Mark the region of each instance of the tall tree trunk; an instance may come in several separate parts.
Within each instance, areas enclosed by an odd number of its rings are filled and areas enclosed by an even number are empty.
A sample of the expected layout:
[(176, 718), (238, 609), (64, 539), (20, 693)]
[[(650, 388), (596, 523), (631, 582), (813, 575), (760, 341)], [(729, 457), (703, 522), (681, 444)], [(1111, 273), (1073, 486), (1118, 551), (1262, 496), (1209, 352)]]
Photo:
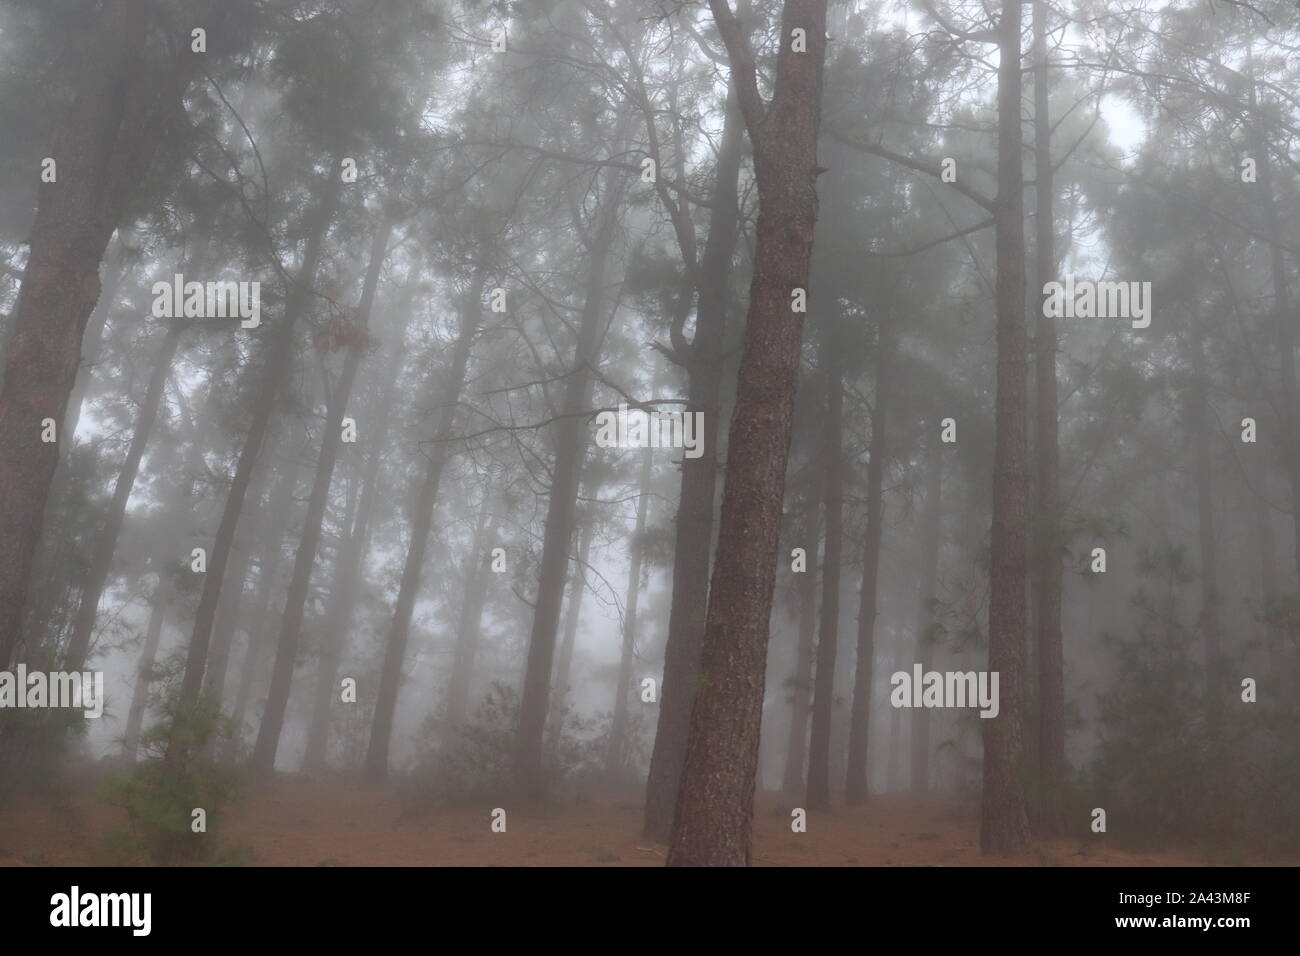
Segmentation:
[(1206, 711), (1210, 731), (1217, 734), (1220, 729), (1224, 688), (1221, 678), (1220, 646), (1221, 642), (1217, 564), (1215, 539), (1213, 463), (1210, 445), (1211, 435), (1209, 396), (1209, 381), (1205, 358), (1205, 348), (1198, 320), (1194, 316), (1192, 326), (1191, 357), (1194, 377), (1190, 398), (1190, 421), (1193, 437), (1201, 595), (1200, 626), (1205, 647)]
[(362, 565), (368, 545), (374, 509), (379, 496), (382, 462), (387, 446), (387, 435), (397, 395), (397, 388), (405, 358), (405, 333), (411, 314), (415, 287), (407, 286), (395, 311), (399, 317), (382, 383), (382, 390), (372, 416), (373, 428), (367, 430), (369, 449), (360, 497), (349, 531), (336, 563), (325, 624), (326, 632), (313, 698), (313, 709), (302, 768), (307, 772), (317, 772), (324, 768), (329, 734), (332, 703), (335, 699), (338, 674), (354, 614), (357, 594), (362, 581)]
[(846, 801), (850, 804), (865, 803), (869, 796), (867, 773), (870, 710), (874, 668), (875, 628), (878, 605), (878, 582), (883, 523), (883, 477), (888, 445), (889, 410), (891, 395), (895, 340), (889, 316), (881, 318), (877, 339), (875, 407), (872, 422), (867, 480), (866, 526), (863, 554), (863, 574), (860, 593), (854, 692), (850, 721), (846, 784)]
[[(826, 0), (787, 0), (783, 8), (780, 49), (772, 101), (765, 105), (759, 92), (752, 51), (726, 0), (709, 0), (724, 40), (754, 151), (760, 207), (747, 325), (738, 375), (737, 401), (730, 428), (717, 557), (713, 571), (700, 670), (667, 862), (671, 865), (748, 865), (771, 606), (804, 320), (804, 314), (792, 311), (794, 289), (808, 289), (817, 205), (817, 139), (826, 44)], [(795, 28), (805, 31), (807, 52), (793, 52), (790, 38)]]
[(493, 539), (497, 525), (494, 518), (488, 518), (476, 534), (464, 599), (460, 611), (451, 675), (448, 687), (446, 718), (443, 740), (445, 747), (457, 730), (463, 726), (468, 716), (469, 689), (473, 678), (475, 660), (479, 643), (481, 623), (490, 581), (492, 559), (491, 550), (488, 545)]
[[(1040, 301), (1036, 316), (1035, 353), (1037, 501), (1037, 531), (1033, 602), (1038, 664), (1038, 759), (1040, 779), (1040, 802), (1034, 826), (1045, 835), (1059, 834), (1064, 829), (1065, 743), (1065, 704), (1062, 608), (1064, 554), (1059, 499), (1059, 408), (1056, 358), (1058, 347), (1056, 321)], [(1045, 0), (1035, 0), (1033, 8), (1034, 76), (1036, 279), (1038, 293), (1057, 278), (1054, 220), (1054, 177), (1052, 161), (1047, 39), (1049, 9)]]
[[(941, 540), (941, 523), (942, 459), (939, 432), (932, 424), (926, 464), (925, 507), (922, 535), (922, 576), (919, 589), (918, 630), (916, 641), (915, 661), (921, 664), (924, 673), (931, 668), (933, 659), (934, 602), (937, 597), (938, 570)], [(931, 725), (929, 709), (919, 708), (912, 711), (911, 758), (911, 791), (923, 795), (930, 790)]]
[(568, 601), (553, 683), (555, 690), (551, 697), (548, 719), (547, 741), (548, 757), (553, 761), (558, 750), (563, 732), (564, 713), (569, 694), (574, 651), (586, 589), (586, 573), (591, 545), (595, 529), (595, 521), (593, 516), (580, 525), (580, 541), (568, 585)]
[(708, 236), (701, 260), (695, 335), (687, 352), (688, 413), (703, 413), (702, 455), (682, 460), (681, 490), (676, 520), (671, 602), (659, 712), (646, 789), (644, 834), (652, 840), (668, 842), (685, 750), (706, 617), (710, 561), (714, 524), (723, 374), (723, 352), (729, 288), (739, 224), (738, 185), (743, 143), (743, 119), (731, 84), (717, 159)]
[(807, 554), (813, 555), (809, 567), (801, 575), (798, 587), (799, 603), (798, 636), (791, 710), (791, 718), (782, 788), (784, 792), (792, 794), (801, 790), (805, 780), (805, 760), (808, 747), (813, 653), (817, 622), (817, 589), (816, 558), (820, 533), (820, 497), (815, 495), (808, 508), (803, 538), (803, 545)]
[(411, 536), (391, 625), (388, 633), (365, 764), (366, 778), (376, 782), (386, 779), (392, 730), (413, 609), (419, 590), (441, 475), (450, 456), (454, 425), (472, 348), (480, 327), (485, 274), (478, 270), (462, 307), (460, 327), (449, 370), (438, 399), (439, 416), (431, 448), (429, 462), (414, 505)]
[(227, 763), (236, 760), (242, 740), (245, 721), (259, 664), (267, 644), (265, 637), (272, 619), (272, 602), (279, 585), (280, 567), (283, 561), (283, 542), (289, 527), (299, 475), (299, 466), (295, 457), (283, 464), (269, 498), (267, 512), (269, 519), (263, 529), (258, 548), (259, 554), (258, 594), (249, 617), (247, 645), (241, 667), (231, 719), (235, 729), (223, 757)]
[(985, 853), (1011, 853), (1027, 846), (1030, 838), (1023, 775), (1023, 679), (1026, 633), (1027, 543), (1030, 511), (1026, 448), (1027, 350), (1021, 111), (1021, 0), (1003, 0), (998, 29), (1000, 52), (998, 76), (998, 191), (995, 218), (997, 266), (995, 289), (997, 308), (997, 368), (989, 616), (989, 671), (999, 673), (1000, 714), (984, 721), (984, 744), (981, 846)]
[(291, 689), (312, 572), (314, 568), (334, 470), (342, 443), (342, 421), (366, 347), (364, 331), (367, 327), (394, 223), (393, 217), (388, 215), (374, 233), (362, 294), (352, 326), (359, 339), (348, 346), (340, 377), (328, 399), (320, 452), (289, 587), (267, 702), (253, 754), (253, 768), (262, 773), (273, 772)]
[(651, 448), (642, 450), (642, 461), (635, 528), (630, 548), (630, 563), (621, 651), (613, 713), (605, 767), (606, 776), (611, 784), (621, 784), (626, 770), (629, 687), (632, 681), (632, 669), (635, 644), (641, 573), (653, 461)]
[[(1247, 124), (1257, 165), (1258, 188), (1264, 219), (1265, 230), (1269, 240), (1271, 278), (1273, 289), (1273, 304), (1277, 349), (1279, 354), (1283, 435), (1282, 450), (1290, 485), (1295, 546), (1294, 559), (1297, 578), (1300, 582), (1300, 412), (1295, 354), (1294, 312), (1287, 277), (1281, 221), (1278, 212), (1278, 201), (1274, 192), (1271, 151), (1257, 119)], [(1252, 81), (1250, 92), (1251, 107), (1258, 107), (1256, 88)]]
[(190, 74), (178, 70), (159, 77), (146, 46), (149, 29), (146, 4), (107, 4), (97, 52), (79, 76), (72, 105), (50, 154), (58, 164), (58, 182), (40, 184), (36, 214), (29, 240), (30, 251), (6, 349), (4, 381), (0, 391), (0, 536), (6, 543), (0, 554), (0, 667), (10, 662), (18, 643), (33, 562), (49, 492), (59, 458), (58, 444), (72, 439), (65, 432), (54, 442), (42, 441), (43, 422), (65, 423), (69, 397), (75, 384), (85, 327), (100, 295), (99, 265), (110, 237), (144, 178), (169, 111), (174, 110)]
[(197, 699), (202, 688), (215, 616), (237, 524), (278, 395), (287, 377), (296, 324), (308, 307), (328, 230), (338, 207), (341, 190), (341, 152), (336, 152), (331, 159), (319, 202), (312, 214), (302, 265), (288, 295), (284, 316), (271, 334), (270, 354), (259, 386), (250, 427), (236, 467), (236, 471), (214, 540), (189, 646), (181, 690), (181, 701), (191, 702)]
[(826, 413), (823, 422), (821, 461), (825, 477), (823, 495), (826, 533), (821, 572), (822, 593), (816, 658), (806, 801), (808, 809), (826, 810), (831, 807), (830, 757), (835, 675), (839, 630), (843, 525), (843, 482), (842, 419), (843, 389), (842, 349), (832, 316), (820, 349), (822, 366), (826, 380)]
[(179, 343), (181, 332), (181, 324), (175, 321), (162, 337), (128, 452), (118, 476), (104, 525), (95, 539), (95, 550), (87, 574), (65, 661), (65, 670), (81, 671), (86, 661), (99, 604), (111, 567), (117, 543), (124, 521), (127, 506), (151, 432), (156, 421), (166, 383)]
[(148, 703), (150, 686), (154, 679), (154, 670), (164, 622), (173, 597), (170, 570), (166, 565), (160, 565), (159, 583), (151, 599), (151, 610), (144, 644), (137, 664), (136, 681), (132, 694), (124, 736), (123, 755), (130, 764), (136, 762), (140, 735)]
[(102, 270), (105, 276), (99, 298), (89, 317), (81, 345), (81, 358), (70, 395), (61, 432), (69, 441), (59, 443), (61, 457), (71, 447), (79, 422), (85, 395), (93, 378), (92, 368), (98, 360), (103, 348), (103, 334), (123, 281), (132, 270), (134, 264), (130, 261), (120, 235), (105, 257)]
[(608, 257), (620, 206), (622, 183), (611, 176), (606, 179), (599, 224), (592, 244), (573, 370), (567, 380), (560, 419), (554, 425), (555, 455), (544, 535), (537, 596), (521, 697), (515, 773), (519, 789), (529, 799), (541, 799), (546, 790), (543, 762), (544, 735), (548, 712), (555, 645), (571, 541), (579, 479), (586, 452), (588, 425), (581, 413), (590, 406), (593, 384), (591, 369), (597, 365), (600, 333), (608, 302), (605, 288)]

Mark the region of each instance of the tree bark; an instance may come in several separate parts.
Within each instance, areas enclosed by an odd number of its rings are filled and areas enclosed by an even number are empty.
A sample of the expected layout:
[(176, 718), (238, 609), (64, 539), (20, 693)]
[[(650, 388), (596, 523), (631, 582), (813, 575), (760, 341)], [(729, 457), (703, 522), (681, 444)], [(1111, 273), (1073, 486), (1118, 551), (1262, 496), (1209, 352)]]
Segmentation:
[(997, 268), (995, 286), (997, 309), (997, 366), (989, 618), (989, 671), (999, 673), (1000, 709), (998, 717), (984, 720), (984, 745), (981, 846), (985, 853), (1011, 853), (1027, 847), (1030, 838), (1023, 777), (1023, 678), (1026, 635), (1027, 542), (1030, 510), (1026, 447), (1027, 349), (1021, 111), (1022, 76), (1020, 43), (1022, 15), (1020, 0), (1004, 0), (998, 27), (1000, 54), (998, 78), (998, 192), (995, 217)]
[[(759, 208), (754, 268), (735, 410), (730, 427), (717, 556), (712, 577), (700, 670), (668, 856), (668, 865), (748, 865), (771, 606), (804, 319), (803, 313), (791, 311), (794, 289), (807, 289), (817, 210), (817, 139), (826, 44), (826, 0), (787, 0), (783, 8), (780, 49), (772, 101), (765, 106), (759, 93), (753, 55), (726, 0), (709, 0), (725, 42), (754, 151)], [(795, 27), (806, 31), (806, 52), (794, 53), (789, 39)]]
[(1048, 4), (1042, 0), (1035, 0), (1033, 8), (1034, 78), (1036, 277), (1039, 306), (1036, 315), (1035, 353), (1037, 502), (1037, 549), (1034, 580), (1034, 619), (1038, 656), (1038, 759), (1041, 790), (1035, 828), (1047, 836), (1063, 832), (1066, 764), (1065, 745), (1065, 703), (1062, 608), (1064, 562), (1059, 495), (1059, 406), (1056, 361), (1058, 346), (1056, 320), (1041, 303), (1044, 286), (1058, 278), (1054, 226), (1054, 176), (1051, 155), (1051, 124), (1048, 75), (1047, 30)]
[(666, 843), (670, 834), (697, 677), (707, 609), (710, 556), (714, 528), (723, 373), (723, 354), (729, 287), (739, 225), (738, 185), (743, 143), (743, 123), (734, 88), (731, 84), (717, 159), (708, 234), (700, 266), (695, 336), (687, 352), (688, 412), (704, 414), (700, 458), (683, 458), (679, 504), (676, 518), (672, 591), (659, 712), (646, 789), (644, 834), (647, 838)]

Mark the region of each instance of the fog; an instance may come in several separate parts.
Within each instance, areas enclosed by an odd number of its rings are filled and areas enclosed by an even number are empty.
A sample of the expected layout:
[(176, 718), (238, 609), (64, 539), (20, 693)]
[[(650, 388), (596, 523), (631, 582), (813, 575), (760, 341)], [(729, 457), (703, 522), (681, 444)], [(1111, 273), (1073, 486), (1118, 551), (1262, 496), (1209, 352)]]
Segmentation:
[[(0, 9), (0, 846), (49, 864), (696, 865), (1076, 864), (1078, 852), (1113, 866), (1300, 861), (1300, 414), (1294, 350), (1300, 298), (1300, 7), (1215, 0), (920, 0), (388, 0), (3, 0)], [(78, 850), (55, 848), (50, 792), (96, 816)], [(298, 806), (311, 834), (289, 850), (275, 837), (296, 826)], [(371, 831), (401, 831), (401, 845), (383, 849)], [(490, 851), (455, 834), (492, 834)]]

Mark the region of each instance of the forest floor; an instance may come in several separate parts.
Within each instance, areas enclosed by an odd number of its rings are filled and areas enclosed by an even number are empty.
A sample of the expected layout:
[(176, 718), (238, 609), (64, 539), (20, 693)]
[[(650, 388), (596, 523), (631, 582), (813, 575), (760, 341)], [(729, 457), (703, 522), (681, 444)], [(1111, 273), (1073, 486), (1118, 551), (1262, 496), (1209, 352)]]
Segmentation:
[[(491, 807), (412, 812), (408, 803), (389, 790), (286, 776), (247, 789), (221, 826), (221, 843), (236, 862), (263, 866), (434, 865), (481, 866), (658, 866), (664, 863), (665, 847), (642, 839), (640, 803), (631, 796), (603, 795), (562, 803), (543, 810), (508, 810), (506, 833), (491, 833)], [(1130, 853), (1109, 847), (1104, 837), (1043, 842), (1023, 856), (997, 861), (982, 858), (978, 849), (978, 816), (974, 809), (936, 800), (881, 795), (867, 807), (840, 807), (828, 814), (810, 814), (806, 833), (791, 832), (791, 802), (777, 794), (759, 794), (755, 812), (754, 864), (782, 866), (961, 866), (965, 865), (1164, 866), (1205, 866), (1206, 860), (1194, 852)], [(104, 844), (109, 833), (126, 821), (122, 810), (103, 804), (93, 779), (49, 788), (43, 795), (17, 794), (0, 812), (0, 866), (47, 865), (112, 865)]]

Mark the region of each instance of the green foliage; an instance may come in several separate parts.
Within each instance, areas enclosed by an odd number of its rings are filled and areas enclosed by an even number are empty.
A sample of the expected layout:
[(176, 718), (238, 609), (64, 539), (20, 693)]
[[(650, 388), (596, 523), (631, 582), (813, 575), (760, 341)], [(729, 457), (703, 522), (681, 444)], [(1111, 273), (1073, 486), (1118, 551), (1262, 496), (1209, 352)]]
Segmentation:
[[(1141, 554), (1140, 566), (1143, 582), (1133, 596), (1137, 632), (1131, 639), (1108, 634), (1106, 642), (1118, 656), (1118, 672), (1111, 690), (1099, 697), (1102, 739), (1094, 763), (1087, 769), (1080, 789), (1108, 811), (1108, 831), (1122, 843), (1140, 847), (1180, 844), (1199, 845), (1212, 860), (1231, 863), (1225, 852), (1240, 853), (1251, 847), (1273, 851), (1300, 848), (1300, 744), (1294, 732), (1300, 712), (1290, 693), (1263, 695), (1259, 703), (1243, 703), (1228, 683), (1222, 690), (1226, 700), (1211, 703), (1207, 694), (1203, 644), (1179, 591), (1193, 576), (1183, 549), (1169, 547)], [(1269, 684), (1278, 691), (1296, 684), (1294, 659), (1287, 664), (1290, 684), (1279, 674)]]
[[(212, 758), (219, 743), (231, 733), (229, 720), (220, 713), (218, 705), (206, 697), (186, 706), (173, 695), (164, 703), (164, 721), (143, 733), (140, 744), (144, 762), (112, 776), (104, 785), (104, 801), (127, 812), (128, 823), (108, 836), (109, 855), (118, 862), (164, 865), (223, 861), (216, 830), (239, 787), (238, 775)], [(193, 832), (193, 812), (197, 807), (206, 811), (205, 832)]]

